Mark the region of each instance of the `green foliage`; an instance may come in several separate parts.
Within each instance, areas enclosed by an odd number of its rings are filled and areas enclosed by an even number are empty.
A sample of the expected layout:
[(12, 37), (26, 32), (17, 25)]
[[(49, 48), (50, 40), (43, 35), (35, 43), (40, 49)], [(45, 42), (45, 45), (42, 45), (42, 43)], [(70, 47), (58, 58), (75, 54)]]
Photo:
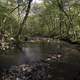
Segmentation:
[(5, 50), (10, 48), (11, 38), (13, 38), (15, 35), (19, 27), (19, 25), (17, 19), (11, 14), (10, 13), (11, 9), (9, 5), (7, 5), (3, 2), (1, 2), (0, 7), (0, 49), (1, 51), (5, 51)]
[[(79, 5), (80, 7), (79, 1), (71, 0), (73, 1), (65, 0), (67, 1), (63, 0), (44, 0), (44, 4), (43, 2), (42, 5), (40, 8), (38, 7), (36, 7), (35, 12), (36, 12), (33, 16), (32, 14), (32, 18), (28, 20), (28, 22), (27, 26), (28, 26), (27, 30), (31, 29), (30, 30), (30, 33), (32, 33), (32, 35), (38, 35), (34, 33), (36, 33), (40, 34), (42, 36), (46, 36), (54, 38), (60, 38), (58, 39), (65, 38), (70, 39), (72, 41), (80, 41), (80, 10)], [(37, 12), (40, 14), (36, 14), (37, 8), (40, 9), (40, 11), (43, 11), (41, 12)], [(41, 4), (36, 5), (38, 6), (41, 5)], [(33, 27), (30, 27), (31, 26)]]
[[(17, 42), (17, 40), (20, 40), (18, 39), (23, 40), (25, 36), (40, 36), (51, 37), (55, 39), (56, 38), (60, 39), (64, 39), (64, 38), (68, 39), (72, 41), (79, 41), (80, 43), (80, 5), (79, 1), (77, 2), (74, 0), (68, 1), (70, 0), (44, 0), (43, 3), (39, 4), (36, 3), (32, 4), (32, 8), (31, 5), (32, 0), (31, 1), (31, 2), (27, 0), (26, 1), (20, 0), (23, 2), (18, 3), (17, 4), (15, 0), (4, 0), (6, 1), (1, 1), (0, 8), (0, 31), (3, 31), (6, 35), (6, 31), (9, 35), (8, 38), (9, 36), (8, 42), (10, 38), (15, 38)], [(5, 40), (4, 41), (5, 43)]]

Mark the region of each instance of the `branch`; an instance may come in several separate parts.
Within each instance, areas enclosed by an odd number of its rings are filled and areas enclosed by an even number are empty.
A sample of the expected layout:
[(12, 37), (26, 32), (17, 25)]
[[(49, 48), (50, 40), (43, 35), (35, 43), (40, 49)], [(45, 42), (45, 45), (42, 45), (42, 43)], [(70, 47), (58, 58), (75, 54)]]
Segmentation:
[(14, 12), (18, 7), (19, 9), (19, 5), (13, 9), (10, 13)]

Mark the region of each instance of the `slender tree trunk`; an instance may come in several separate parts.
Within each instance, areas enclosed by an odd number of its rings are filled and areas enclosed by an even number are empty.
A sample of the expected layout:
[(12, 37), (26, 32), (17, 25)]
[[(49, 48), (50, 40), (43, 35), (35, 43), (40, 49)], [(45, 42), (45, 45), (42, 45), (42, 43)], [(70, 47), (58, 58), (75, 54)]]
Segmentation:
[(24, 26), (28, 17), (29, 12), (31, 7), (31, 4), (32, 0), (29, 0), (28, 5), (25, 16), (23, 20), (20, 24), (20, 27), (16, 36), (14, 37), (17, 39), (18, 39), (22, 32)]

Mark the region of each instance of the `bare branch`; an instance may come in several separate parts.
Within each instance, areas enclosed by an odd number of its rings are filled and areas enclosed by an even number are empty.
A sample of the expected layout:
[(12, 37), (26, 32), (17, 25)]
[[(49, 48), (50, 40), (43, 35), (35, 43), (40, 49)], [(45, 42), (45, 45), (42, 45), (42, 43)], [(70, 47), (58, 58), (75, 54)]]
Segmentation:
[(10, 13), (14, 12), (18, 7), (19, 9), (19, 5), (13, 9)]

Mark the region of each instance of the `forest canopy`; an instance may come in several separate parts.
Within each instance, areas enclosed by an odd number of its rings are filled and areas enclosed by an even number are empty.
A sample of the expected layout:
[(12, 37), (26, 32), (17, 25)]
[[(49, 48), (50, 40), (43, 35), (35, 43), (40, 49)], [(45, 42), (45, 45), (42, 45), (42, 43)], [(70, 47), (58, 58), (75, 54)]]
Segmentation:
[(17, 40), (22, 39), (25, 35), (30, 37), (35, 36), (49, 37), (55, 39), (67, 39), (73, 42), (76, 41), (76, 42), (80, 42), (80, 1), (78, 0), (43, 0), (41, 1), (43, 2), (39, 3), (34, 2), (33, 4), (33, 0), (4, 0), (6, 1), (0, 0), (1, 4), (0, 5), (0, 31), (6, 32), (9, 33), (10, 36), (15, 38), (16, 39), (17, 37)]

